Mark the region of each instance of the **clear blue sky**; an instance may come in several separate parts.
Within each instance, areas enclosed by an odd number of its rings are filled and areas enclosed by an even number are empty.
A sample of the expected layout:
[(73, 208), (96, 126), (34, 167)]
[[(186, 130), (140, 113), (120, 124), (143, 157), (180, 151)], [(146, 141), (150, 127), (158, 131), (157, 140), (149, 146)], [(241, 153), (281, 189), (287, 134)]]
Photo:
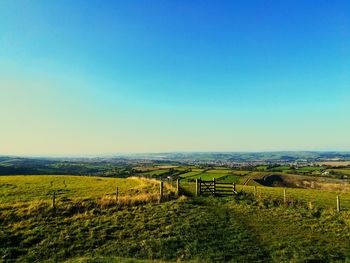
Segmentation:
[(124, 152), (200, 151), (322, 150), (350, 150), (350, 1), (268, 1), (156, 1), (35, 1), (1, 0), (0, 8), (0, 154), (47, 155), (63, 155), (100, 154)]

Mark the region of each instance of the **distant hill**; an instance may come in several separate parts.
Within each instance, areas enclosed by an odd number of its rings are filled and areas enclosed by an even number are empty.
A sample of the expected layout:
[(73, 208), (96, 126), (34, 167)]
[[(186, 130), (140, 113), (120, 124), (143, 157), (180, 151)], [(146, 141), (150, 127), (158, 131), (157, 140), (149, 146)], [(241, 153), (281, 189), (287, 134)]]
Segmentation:
[(228, 161), (241, 162), (264, 161), (268, 161), (272, 162), (281, 161), (291, 162), (300, 160), (301, 161), (305, 161), (314, 162), (318, 161), (341, 160), (345, 161), (350, 160), (350, 152), (327, 152), (305, 151), (283, 151), (279, 152), (193, 152), (185, 153), (181, 152), (175, 153), (154, 153), (136, 154), (120, 155), (120, 157), (131, 159), (165, 160), (182, 161), (188, 160), (207, 161), (215, 161), (219, 160)]

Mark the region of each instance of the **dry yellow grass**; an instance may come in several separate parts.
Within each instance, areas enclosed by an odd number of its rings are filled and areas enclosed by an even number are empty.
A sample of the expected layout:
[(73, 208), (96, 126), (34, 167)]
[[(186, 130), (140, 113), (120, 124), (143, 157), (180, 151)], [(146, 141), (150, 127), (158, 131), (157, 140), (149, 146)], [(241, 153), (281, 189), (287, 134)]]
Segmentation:
[[(43, 208), (51, 207), (52, 197), (53, 191), (55, 194), (56, 206), (62, 208), (70, 206), (80, 209), (97, 205), (103, 207), (110, 205), (128, 206), (142, 204), (150, 202), (158, 202), (160, 195), (160, 182), (156, 180), (137, 177), (131, 177), (126, 179), (71, 176), (4, 176), (0, 178), (0, 202), (1, 200), (0, 208), (7, 209), (14, 206), (16, 210), (20, 210), (25, 214), (35, 211), (39, 211)], [(164, 182), (163, 187), (163, 200), (168, 200), (175, 196), (176, 189)], [(116, 199), (116, 187), (118, 187), (118, 202)]]
[(341, 166), (346, 166), (350, 165), (350, 161), (328, 161), (324, 162), (319, 162), (316, 164), (321, 165), (332, 166), (336, 167)]
[(162, 166), (156, 166), (157, 168), (164, 169), (176, 168), (179, 166), (168, 165), (164, 165)]
[[(101, 197), (100, 203), (101, 207), (107, 207), (111, 205), (118, 205), (123, 207), (143, 204), (159, 202), (160, 200), (160, 191), (155, 191), (161, 182), (157, 181), (159, 180), (136, 177), (130, 177), (129, 180), (136, 180), (141, 183), (137, 186), (129, 189), (129, 194), (118, 196), (118, 198), (114, 195), (105, 195), (102, 199)], [(176, 190), (175, 188), (168, 184), (164, 183), (163, 186), (163, 195), (162, 200), (169, 200), (175, 196)], [(146, 190), (149, 189), (149, 191)]]
[(101, 207), (108, 207), (112, 205), (116, 205), (124, 207), (125, 207), (144, 204), (148, 203), (152, 203), (159, 202), (159, 194), (138, 194), (140, 195), (132, 196), (133, 195), (122, 196), (118, 197), (118, 201), (116, 198), (109, 197), (105, 197), (100, 200), (100, 203)]
[(315, 189), (332, 191), (343, 192), (350, 192), (350, 184), (348, 183), (341, 183), (343, 184), (337, 183), (328, 183), (313, 181), (302, 181), (300, 185), (296, 184), (298, 186), (304, 188), (308, 188)]

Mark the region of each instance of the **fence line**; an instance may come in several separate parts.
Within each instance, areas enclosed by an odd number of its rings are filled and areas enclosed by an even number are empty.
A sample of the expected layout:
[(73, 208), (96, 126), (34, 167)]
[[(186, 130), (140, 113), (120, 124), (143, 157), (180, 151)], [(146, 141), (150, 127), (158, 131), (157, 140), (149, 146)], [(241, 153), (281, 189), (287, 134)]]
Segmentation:
[(332, 209), (339, 212), (339, 211), (350, 210), (350, 194), (341, 193), (341, 194), (333, 191), (309, 189), (297, 188), (291, 188), (269, 187), (259, 186), (237, 185), (233, 183), (225, 183), (215, 180), (202, 180), (198, 177), (195, 181), (195, 196), (232, 196), (238, 193), (236, 188), (242, 192), (251, 192), (254, 197), (258, 199), (271, 199), (287, 206), (292, 203), (302, 205), (302, 206), (310, 209), (319, 208)]
[[(316, 207), (323, 208), (330, 208), (338, 212), (346, 210), (350, 210), (350, 194), (345, 195), (344, 193), (340, 194), (332, 191), (308, 189), (296, 188), (281, 188), (273, 187), (238, 185), (239, 190), (243, 192), (251, 192), (256, 199), (278, 198), (285, 206), (296, 201), (306, 207), (312, 209)], [(238, 193), (236, 183), (226, 183), (218, 181), (215, 179), (206, 181), (199, 178), (196, 181), (196, 196), (206, 195), (219, 196), (232, 196)], [(181, 193), (181, 188), (180, 179), (177, 179), (168, 184), (171, 185), (173, 194), (177, 197), (179, 197)], [(165, 186), (164, 181), (159, 180), (159, 203), (163, 201), (168, 200), (168, 196), (164, 196), (164, 188)], [(51, 206), (54, 210), (57, 206), (57, 195), (56, 191), (53, 191), (51, 197)], [(119, 189), (116, 185), (115, 196), (115, 200), (117, 204), (119, 200)]]
[[(261, 187), (253, 186), (239, 185), (240, 190), (246, 192), (252, 192), (255, 198), (262, 198), (262, 193), (265, 197), (272, 198), (281, 198), (284, 204), (288, 204), (288, 200), (296, 200), (304, 202), (306, 206), (310, 209), (316, 208), (315, 204), (320, 208), (329, 208), (333, 209), (338, 212), (350, 209), (350, 194), (344, 195), (346, 194), (342, 193), (343, 199), (342, 199), (340, 194), (335, 192), (323, 190), (308, 189), (300, 188), (289, 188)], [(332, 197), (326, 195), (334, 195)]]

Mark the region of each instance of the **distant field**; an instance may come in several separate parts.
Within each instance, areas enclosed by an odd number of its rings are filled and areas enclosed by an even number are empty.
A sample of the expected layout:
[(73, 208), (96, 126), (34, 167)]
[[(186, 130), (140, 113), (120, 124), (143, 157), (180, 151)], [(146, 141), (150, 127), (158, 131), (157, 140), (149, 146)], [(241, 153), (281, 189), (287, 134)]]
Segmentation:
[(191, 177), (202, 173), (199, 171), (193, 171), (191, 172), (185, 173), (180, 175), (181, 178), (186, 178)]
[(201, 172), (205, 170), (206, 169), (198, 168), (191, 168), (192, 172), (193, 171)]
[(279, 166), (269, 169), (270, 171), (281, 170), (290, 170), (291, 167), (289, 166)]
[(261, 166), (257, 166), (254, 168), (261, 171), (265, 171), (266, 170), (268, 166), (266, 165), (259, 165)]
[(176, 168), (179, 166), (171, 165), (164, 165), (160, 166), (155, 166), (160, 169), (165, 169)]
[(251, 171), (239, 170), (233, 170), (229, 173), (236, 175), (241, 175), (239, 176), (247, 175), (251, 173)]
[(239, 183), (239, 182), (241, 179), (241, 177), (236, 175), (228, 174), (230, 175), (227, 175), (223, 177), (219, 178), (219, 181), (225, 183)]
[(321, 166), (319, 167), (315, 166), (317, 167), (311, 166), (304, 166), (306, 167), (302, 167), (295, 170), (298, 172), (298, 171), (301, 172), (316, 171), (320, 171), (325, 169), (326, 167)]
[(240, 182), (241, 184), (245, 184), (248, 181), (252, 181), (252, 179), (260, 179), (264, 177), (266, 175), (268, 175), (272, 173), (270, 172), (262, 172), (258, 171), (260, 172), (254, 171), (250, 172), (248, 171), (245, 176), (241, 178)]
[(133, 168), (136, 170), (141, 171), (149, 171), (156, 170), (156, 168), (152, 166), (138, 166)]
[(318, 162), (317, 164), (321, 165), (334, 166), (346, 166), (350, 165), (350, 161), (330, 161), (326, 162)]
[(210, 169), (212, 170), (208, 170), (207, 173), (218, 174), (222, 174), (220, 173), (225, 174), (231, 173), (231, 170), (227, 169)]
[(168, 172), (168, 170), (166, 169), (161, 169), (157, 170), (151, 170), (144, 172), (143, 172), (139, 175), (146, 175), (144, 176), (149, 175), (160, 175)]
[(188, 165), (184, 165), (182, 166), (178, 166), (177, 165), (176, 170), (189, 170), (189, 169), (193, 171), (200, 170), (204, 170), (201, 168), (196, 167), (198, 166)]
[(201, 178), (203, 180), (212, 180), (214, 178), (216, 179), (222, 177), (226, 175), (225, 173), (216, 173), (204, 172), (206, 173), (202, 173), (188, 177), (185, 178), (188, 179), (197, 179)]
[(350, 169), (327, 169), (328, 172), (332, 172), (332, 171), (336, 173), (342, 173), (340, 174), (350, 175)]
[[(256, 172), (235, 170), (221, 169), (222, 170), (217, 169), (213, 169), (205, 172), (191, 172), (184, 174), (181, 175), (182, 178), (184, 178), (192, 180), (201, 178), (203, 180), (211, 180), (214, 178), (223, 182), (234, 183), (239, 183), (243, 184), (250, 179), (259, 178), (269, 173), (260, 172)], [(253, 183), (253, 181), (250, 182)]]
[(192, 169), (192, 171), (181, 175), (182, 178), (191, 179), (197, 179), (201, 178), (203, 180), (212, 180), (214, 177), (215, 179), (220, 178), (226, 176), (231, 173), (232, 173), (232, 170), (226, 169), (213, 169), (205, 171), (204, 169)]

